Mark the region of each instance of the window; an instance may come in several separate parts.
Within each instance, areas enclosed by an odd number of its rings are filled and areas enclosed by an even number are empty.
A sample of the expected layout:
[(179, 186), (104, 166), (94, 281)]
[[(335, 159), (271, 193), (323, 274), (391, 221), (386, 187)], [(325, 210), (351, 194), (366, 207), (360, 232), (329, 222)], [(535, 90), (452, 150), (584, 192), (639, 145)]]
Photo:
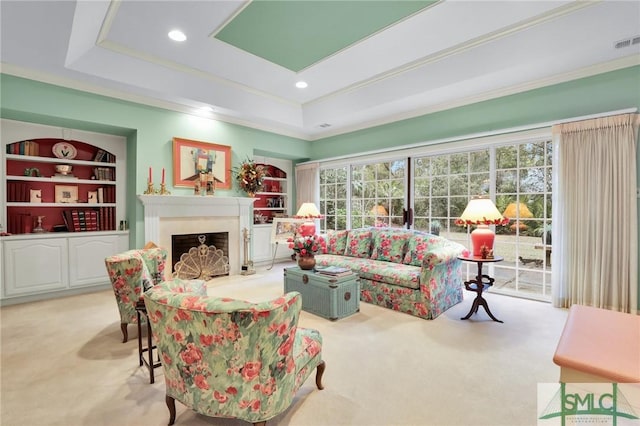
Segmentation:
[(552, 143), (549, 139), (495, 148), (495, 163), (496, 177), (495, 182), (496, 206), (501, 213), (510, 218), (510, 225), (496, 228), (496, 238), (495, 251), (505, 257), (505, 261), (495, 264), (496, 290), (548, 300), (551, 298), (551, 260), (552, 166)]
[[(459, 143), (448, 147), (449, 152), (432, 147), (408, 152), (406, 159), (321, 167), (320, 177), (322, 229), (346, 229), (372, 226), (405, 227), (403, 211), (410, 208), (413, 212), (412, 228), (436, 234), (470, 247), (469, 229), (455, 225), (472, 195), (490, 194), (498, 210), (511, 219), (509, 225), (496, 227), (495, 253), (505, 258), (503, 262), (492, 264), (488, 273), (496, 279), (492, 291), (550, 301), (551, 293), (551, 247), (552, 143), (548, 137), (522, 139), (512, 136), (493, 143)], [(475, 274), (474, 264), (467, 267), (468, 277)], [(411, 173), (407, 171), (407, 164), (411, 165)]]
[(414, 187), (413, 208), (414, 213), (413, 224), (414, 228), (442, 236), (466, 245), (468, 240), (465, 229), (455, 225), (455, 220), (460, 217), (472, 195), (488, 193), (490, 186), (490, 157), (488, 148), (478, 151), (422, 157), (414, 159), (413, 176)]
[(346, 166), (329, 169), (320, 170), (320, 211), (323, 216), (321, 223), (321, 229), (329, 229), (342, 230), (347, 229), (347, 209), (348, 185), (347, 176), (348, 170)]
[(404, 222), (403, 217), (403, 211), (405, 204), (406, 160), (401, 160), (387, 162), (383, 162), (352, 166), (351, 186), (352, 190), (350, 199), (351, 205), (351, 228), (357, 228), (368, 226), (385, 226), (402, 227)]

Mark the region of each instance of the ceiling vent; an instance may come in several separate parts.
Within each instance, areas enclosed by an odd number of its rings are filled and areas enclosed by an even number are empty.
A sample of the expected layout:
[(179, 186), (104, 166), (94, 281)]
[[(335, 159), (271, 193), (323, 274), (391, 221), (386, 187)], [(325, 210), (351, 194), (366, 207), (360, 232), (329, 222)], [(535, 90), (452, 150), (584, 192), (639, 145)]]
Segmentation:
[(630, 38), (622, 40), (616, 42), (614, 46), (617, 49), (624, 48), (633, 45), (640, 44), (640, 36), (635, 36)]
[(318, 127), (322, 128), (326, 128), (331, 127), (331, 124), (327, 123), (321, 123), (323, 124), (319, 124)]

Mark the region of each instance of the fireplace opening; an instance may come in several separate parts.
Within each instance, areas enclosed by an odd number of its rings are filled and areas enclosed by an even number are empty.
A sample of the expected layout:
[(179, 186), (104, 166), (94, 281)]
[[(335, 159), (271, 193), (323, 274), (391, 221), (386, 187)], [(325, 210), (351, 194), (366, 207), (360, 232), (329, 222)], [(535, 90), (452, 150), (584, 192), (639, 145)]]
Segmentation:
[(204, 233), (177, 235), (171, 235), (172, 263), (172, 270), (175, 277), (185, 279), (199, 279), (208, 280), (217, 276), (229, 275), (229, 237), (227, 232), (216, 232), (212, 233)]

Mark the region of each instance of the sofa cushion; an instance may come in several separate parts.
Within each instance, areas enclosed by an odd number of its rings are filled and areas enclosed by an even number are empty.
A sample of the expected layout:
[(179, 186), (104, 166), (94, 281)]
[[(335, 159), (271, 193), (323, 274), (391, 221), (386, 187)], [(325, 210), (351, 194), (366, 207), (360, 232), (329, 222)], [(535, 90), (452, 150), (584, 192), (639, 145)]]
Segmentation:
[(397, 263), (402, 263), (405, 253), (407, 242), (411, 234), (405, 230), (401, 229), (382, 229), (374, 231), (373, 242), (373, 246), (371, 255), (371, 259), (375, 260), (392, 262)]
[(326, 266), (335, 266), (348, 267), (361, 278), (382, 282), (412, 289), (419, 289), (420, 285), (420, 280), (421, 268), (397, 263), (336, 255), (323, 254), (315, 256), (317, 265)]
[(348, 230), (336, 231), (338, 230), (328, 230), (324, 236), (326, 244), (327, 252), (329, 254), (335, 254), (344, 255), (347, 243)]
[(370, 256), (372, 239), (372, 233), (370, 229), (359, 229), (355, 230), (351, 230), (348, 234), (346, 247), (344, 255), (352, 257), (365, 258), (369, 258)]
[(404, 264), (416, 266), (422, 266), (424, 260), (428, 253), (432, 251), (436, 248), (445, 244), (446, 240), (430, 234), (424, 233), (415, 233), (409, 240), (406, 254), (403, 261)]

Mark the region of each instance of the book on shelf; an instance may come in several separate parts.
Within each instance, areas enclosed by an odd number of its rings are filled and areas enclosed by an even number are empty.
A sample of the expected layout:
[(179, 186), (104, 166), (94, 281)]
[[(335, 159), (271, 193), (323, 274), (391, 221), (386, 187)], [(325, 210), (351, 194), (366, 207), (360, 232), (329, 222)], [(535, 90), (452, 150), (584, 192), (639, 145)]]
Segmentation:
[(30, 213), (9, 213), (7, 219), (7, 232), (11, 234), (21, 234), (30, 233), (32, 230), (33, 222), (33, 218)]
[(87, 231), (87, 225), (85, 211), (81, 210), (78, 210), (78, 214), (80, 227), (80, 231)]
[(39, 146), (37, 142), (33, 141), (22, 141), (9, 144), (6, 147), (6, 154), (14, 154), (32, 156), (38, 156), (39, 152)]
[(88, 216), (88, 221), (87, 225), (88, 231), (98, 231), (97, 216), (97, 211), (95, 210), (89, 210), (88, 212), (87, 210)]
[(73, 219), (71, 215), (71, 211), (69, 210), (63, 210), (62, 213), (63, 220), (68, 232), (74, 232), (75, 230), (73, 226)]
[(94, 176), (95, 176), (97, 180), (102, 180), (111, 181), (115, 180), (114, 177), (114, 173), (112, 168), (106, 167), (95, 167), (94, 170)]
[(104, 158), (106, 153), (104, 150), (100, 149), (99, 148), (94, 157), (94, 161), (98, 162), (102, 162)]
[(316, 272), (321, 274), (338, 277), (350, 275), (353, 273), (350, 269), (345, 267), (331, 266), (325, 267), (316, 267)]
[(7, 202), (30, 202), (30, 188), (26, 182), (7, 182)]

